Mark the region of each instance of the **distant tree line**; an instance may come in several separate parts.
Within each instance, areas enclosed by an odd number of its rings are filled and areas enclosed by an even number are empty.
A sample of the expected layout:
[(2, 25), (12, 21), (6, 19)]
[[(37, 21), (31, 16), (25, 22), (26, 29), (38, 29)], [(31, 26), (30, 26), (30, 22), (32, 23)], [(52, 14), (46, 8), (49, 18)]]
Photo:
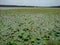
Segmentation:
[(60, 6), (32, 6), (20, 5), (21, 6), (15, 5), (0, 5), (0, 7), (29, 7), (40, 8), (60, 8)]

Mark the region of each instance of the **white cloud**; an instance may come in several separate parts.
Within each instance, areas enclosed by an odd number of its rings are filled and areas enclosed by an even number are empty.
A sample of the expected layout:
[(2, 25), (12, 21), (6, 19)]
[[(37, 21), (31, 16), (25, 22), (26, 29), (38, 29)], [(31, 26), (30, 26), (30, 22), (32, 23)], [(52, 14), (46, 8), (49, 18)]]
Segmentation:
[(0, 6), (1, 4), (10, 5), (30, 5), (33, 6), (31, 5), (35, 6), (33, 5), (38, 6), (55, 6), (60, 5), (60, 0), (0, 0)]

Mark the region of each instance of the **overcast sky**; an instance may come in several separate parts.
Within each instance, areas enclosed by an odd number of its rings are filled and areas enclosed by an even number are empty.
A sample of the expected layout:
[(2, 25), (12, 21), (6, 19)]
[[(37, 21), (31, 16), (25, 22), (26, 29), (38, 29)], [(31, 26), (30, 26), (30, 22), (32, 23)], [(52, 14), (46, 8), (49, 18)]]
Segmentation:
[(60, 5), (60, 0), (0, 0), (0, 5), (21, 5), (34, 6), (56, 6)]

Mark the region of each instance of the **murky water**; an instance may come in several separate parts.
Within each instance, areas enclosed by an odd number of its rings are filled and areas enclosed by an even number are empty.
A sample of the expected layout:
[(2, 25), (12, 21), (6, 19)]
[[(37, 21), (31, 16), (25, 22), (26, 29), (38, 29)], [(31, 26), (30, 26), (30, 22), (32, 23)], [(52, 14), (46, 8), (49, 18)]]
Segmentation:
[(31, 7), (0, 7), (0, 10), (4, 10), (13, 9), (34, 9)]
[(0, 7), (0, 10), (12, 9), (21, 9), (23, 7)]

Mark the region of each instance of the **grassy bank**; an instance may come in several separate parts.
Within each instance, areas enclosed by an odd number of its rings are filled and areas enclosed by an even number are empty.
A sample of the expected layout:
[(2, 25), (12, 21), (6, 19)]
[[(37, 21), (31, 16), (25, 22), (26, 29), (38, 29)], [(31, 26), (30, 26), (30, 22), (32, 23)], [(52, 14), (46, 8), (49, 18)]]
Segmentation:
[(0, 45), (60, 45), (60, 9), (54, 8), (56, 9), (51, 8), (53, 9), (49, 8), (38, 8), (34, 9), (36, 8), (32, 8), (30, 9), (22, 9), (8, 10), (0, 10)]

